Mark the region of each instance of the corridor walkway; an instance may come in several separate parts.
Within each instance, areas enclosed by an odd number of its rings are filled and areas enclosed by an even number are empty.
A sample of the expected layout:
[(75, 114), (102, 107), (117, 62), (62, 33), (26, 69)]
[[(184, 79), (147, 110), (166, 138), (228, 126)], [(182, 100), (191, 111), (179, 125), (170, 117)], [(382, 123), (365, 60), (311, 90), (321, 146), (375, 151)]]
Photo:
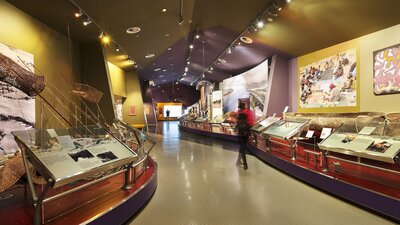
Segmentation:
[(249, 169), (245, 171), (235, 164), (237, 156), (237, 143), (208, 138), (179, 131), (177, 123), (171, 121), (160, 124), (157, 134), (153, 134), (159, 142), (151, 154), (158, 163), (158, 187), (153, 197), (140, 213), (127, 224), (134, 225), (293, 225), (382, 225), (394, 223), (367, 211), (331, 196), (313, 188), (265, 164), (253, 156), (248, 156)]

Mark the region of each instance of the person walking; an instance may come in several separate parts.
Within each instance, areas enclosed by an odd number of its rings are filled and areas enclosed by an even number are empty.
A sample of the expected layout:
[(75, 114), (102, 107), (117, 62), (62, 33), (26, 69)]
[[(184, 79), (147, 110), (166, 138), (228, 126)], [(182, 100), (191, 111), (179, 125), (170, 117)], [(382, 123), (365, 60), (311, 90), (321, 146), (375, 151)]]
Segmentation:
[(170, 114), (170, 110), (168, 109), (167, 108), (166, 113), (167, 121), (169, 121)]
[(238, 165), (242, 160), (244, 170), (247, 170), (248, 168), (246, 157), (246, 154), (247, 144), (250, 134), (250, 129), (254, 124), (254, 118), (252, 113), (248, 108), (247, 110), (246, 105), (245, 103), (240, 101), (239, 103), (238, 110), (235, 114), (236, 120), (236, 127), (238, 130), (240, 147), (239, 148), (239, 153), (237, 163)]

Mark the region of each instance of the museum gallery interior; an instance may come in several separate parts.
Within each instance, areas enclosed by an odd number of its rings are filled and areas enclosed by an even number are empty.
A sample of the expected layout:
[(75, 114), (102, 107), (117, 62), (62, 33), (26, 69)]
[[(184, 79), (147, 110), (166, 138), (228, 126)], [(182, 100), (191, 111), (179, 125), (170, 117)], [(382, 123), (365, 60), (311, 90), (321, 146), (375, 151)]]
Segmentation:
[[(150, 1), (72, 0), (0, 0), (0, 224), (318, 224), (395, 224), (400, 222), (400, 18), (400, 0), (263, 0), (245, 1), (213, 0), (154, 0)], [(236, 124), (239, 103), (249, 109), (255, 120), (246, 144), (249, 167), (236, 162), (240, 136)], [(302, 196), (301, 189), (312, 194)]]

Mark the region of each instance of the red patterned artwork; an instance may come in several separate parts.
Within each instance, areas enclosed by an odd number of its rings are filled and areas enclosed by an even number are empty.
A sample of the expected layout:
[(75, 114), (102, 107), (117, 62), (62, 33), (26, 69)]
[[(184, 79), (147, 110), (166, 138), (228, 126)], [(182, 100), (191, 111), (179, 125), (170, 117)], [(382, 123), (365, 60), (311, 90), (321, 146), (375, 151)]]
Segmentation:
[(373, 85), (375, 95), (392, 94), (400, 93), (400, 44), (385, 48), (374, 52), (374, 74)]

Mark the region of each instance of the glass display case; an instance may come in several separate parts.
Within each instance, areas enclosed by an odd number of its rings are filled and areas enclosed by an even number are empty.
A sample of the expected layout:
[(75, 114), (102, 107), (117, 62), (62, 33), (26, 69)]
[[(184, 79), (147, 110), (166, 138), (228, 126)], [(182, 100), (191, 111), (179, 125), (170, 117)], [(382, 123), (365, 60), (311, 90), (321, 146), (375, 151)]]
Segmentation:
[(280, 118), (276, 117), (267, 117), (269, 118), (262, 119), (255, 124), (251, 129), (251, 131), (253, 131), (257, 133), (261, 133), (271, 125), (276, 122), (280, 120)]
[(307, 125), (310, 119), (298, 118), (294, 118), (292, 119), (286, 119), (278, 120), (272, 123), (270, 123), (274, 120), (266, 121), (266, 125), (269, 124), (269, 126), (264, 129), (261, 134), (266, 139), (267, 145), (274, 143), (289, 147), (290, 147), (291, 151), (291, 156), (292, 160), (296, 160), (296, 153), (295, 149), (297, 145), (297, 142), (301, 133)]
[(228, 117), (227, 115), (218, 115), (220, 116), (216, 116), (212, 119), (208, 121), (208, 122), (210, 126), (210, 130), (213, 131), (213, 128), (218, 129), (219, 129), (223, 132), (224, 132), (224, 128), (222, 124)]
[(215, 116), (213, 119), (209, 120), (208, 124), (209, 123), (210, 124), (214, 124), (219, 125), (225, 121), (227, 117), (228, 116), (222, 115), (218, 115), (220, 116)]
[(363, 127), (353, 126), (354, 127), (346, 126), (341, 126), (338, 128), (329, 136), (318, 145), (320, 149), (324, 150), (324, 155), (326, 158), (329, 152), (333, 152), (351, 156), (394, 164), (399, 162), (400, 148), (400, 126), (396, 121), (389, 124), (386, 122), (378, 122), (372, 121)]
[(263, 118), (256, 122), (254, 126), (252, 126), (250, 130), (253, 132), (253, 135), (255, 143), (257, 144), (258, 142), (257, 134), (260, 134), (271, 125), (276, 122), (280, 120), (280, 118), (276, 117), (269, 117), (267, 118)]
[[(130, 189), (130, 169), (135, 161), (138, 157), (137, 153), (107, 130), (97, 126), (88, 126), (83, 128), (49, 129), (44, 130), (36, 129), (12, 132), (18, 145), (21, 149), (22, 154), (26, 171), (33, 167), (40, 175), (44, 180), (43, 185), (35, 186), (33, 182), (32, 174), (27, 173), (28, 182), (34, 203), (34, 224), (42, 224), (42, 210), (44, 207), (44, 203), (50, 202), (101, 181), (103, 177), (107, 177), (124, 172), (125, 176), (124, 182), (119, 186), (123, 189)], [(70, 205), (72, 209), (77, 206)]]

